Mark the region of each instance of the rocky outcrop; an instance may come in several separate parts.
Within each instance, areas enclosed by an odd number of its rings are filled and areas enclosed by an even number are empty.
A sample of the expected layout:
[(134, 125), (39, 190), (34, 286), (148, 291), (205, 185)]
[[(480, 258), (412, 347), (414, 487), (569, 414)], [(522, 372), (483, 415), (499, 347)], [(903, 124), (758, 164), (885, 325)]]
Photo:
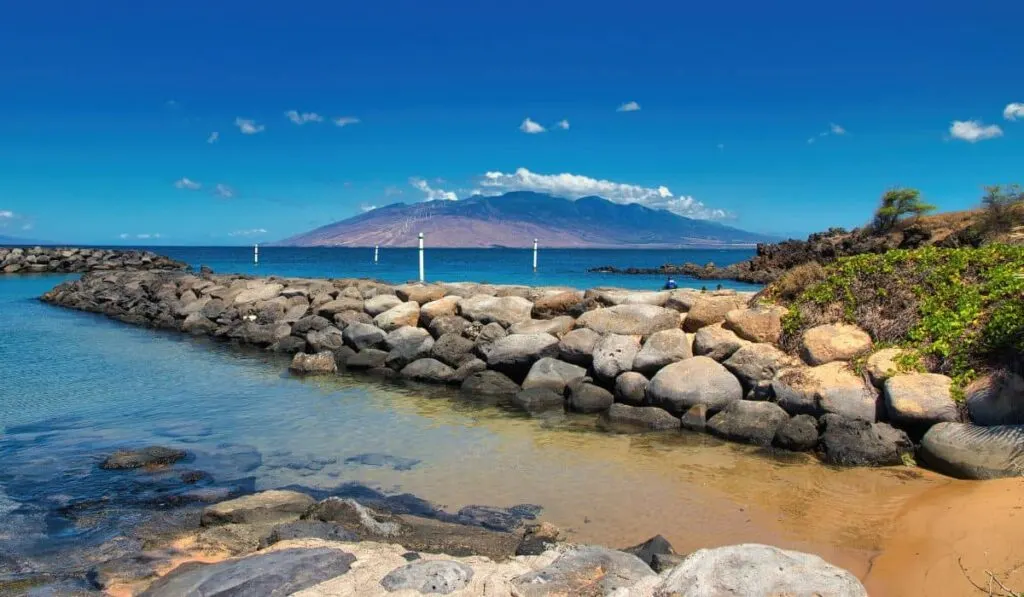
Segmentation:
[(46, 247), (18, 248), (0, 247), (0, 274), (53, 273), (81, 273), (98, 271), (133, 270), (185, 271), (189, 268), (188, 264), (155, 254), (149, 251)]

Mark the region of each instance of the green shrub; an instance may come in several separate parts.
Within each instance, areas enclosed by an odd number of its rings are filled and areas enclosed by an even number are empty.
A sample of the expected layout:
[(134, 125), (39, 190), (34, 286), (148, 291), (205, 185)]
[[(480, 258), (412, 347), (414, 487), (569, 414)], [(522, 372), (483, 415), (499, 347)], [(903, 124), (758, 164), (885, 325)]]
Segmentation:
[(895, 188), (888, 191), (883, 195), (880, 206), (876, 211), (871, 227), (877, 232), (887, 232), (895, 227), (900, 220), (906, 217), (919, 216), (935, 210), (934, 206), (923, 202), (917, 189), (907, 188)]
[(997, 185), (985, 187), (986, 194), (982, 199), (982, 212), (979, 218), (978, 226), (981, 237), (989, 237), (1008, 232), (1013, 228), (1024, 223), (1024, 192), (1018, 184), (1004, 186)]

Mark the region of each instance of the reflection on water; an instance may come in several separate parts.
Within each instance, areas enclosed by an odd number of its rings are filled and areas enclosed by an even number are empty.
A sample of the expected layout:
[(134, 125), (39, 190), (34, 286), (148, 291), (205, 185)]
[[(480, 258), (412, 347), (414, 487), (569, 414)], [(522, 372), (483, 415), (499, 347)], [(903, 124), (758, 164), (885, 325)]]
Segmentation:
[[(633, 544), (661, 532), (681, 551), (729, 543), (759, 541), (813, 551), (862, 575), (903, 502), (944, 480), (911, 470), (828, 469), (807, 455), (772, 456), (753, 448), (724, 444), (707, 436), (682, 433), (631, 435), (600, 432), (593, 417), (558, 414), (532, 418), (501, 406), (462, 399), (450, 390), (414, 385), (386, 385), (353, 376), (299, 379), (284, 374), (286, 362), (264, 354), (237, 351), (220, 344), (132, 328), (91, 315), (60, 310), (27, 299), (57, 283), (53, 277), (0, 282), (0, 425), (0, 512), (9, 512), (0, 543), (23, 556), (89, 543), (107, 545), (151, 510), (191, 499), (181, 491), (234, 493), (293, 485), (328, 491), (354, 481), (389, 492), (409, 492), (453, 511), (468, 504), (539, 504), (543, 518), (569, 530), (575, 539), (615, 545)], [(100, 459), (115, 449), (151, 444), (188, 449), (191, 458), (168, 473), (118, 473), (98, 470)], [(210, 474), (194, 487), (182, 488), (176, 477), (187, 470)]]

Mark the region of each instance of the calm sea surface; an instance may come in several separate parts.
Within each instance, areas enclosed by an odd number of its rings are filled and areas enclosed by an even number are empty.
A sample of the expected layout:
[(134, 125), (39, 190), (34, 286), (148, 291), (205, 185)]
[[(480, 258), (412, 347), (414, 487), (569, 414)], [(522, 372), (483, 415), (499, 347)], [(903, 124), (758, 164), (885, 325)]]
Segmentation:
[[(390, 385), (350, 375), (317, 379), (296, 379), (285, 373), (287, 363), (264, 353), (241, 352), (221, 344), (137, 328), (92, 315), (44, 305), (35, 298), (70, 276), (0, 276), (0, 581), (43, 571), (77, 571), (131, 548), (133, 528), (197, 499), (292, 485), (330, 493), (375, 490), (391, 495), (405, 491), (451, 511), (470, 504), (540, 506), (541, 517), (567, 529), (578, 540), (625, 546), (662, 532), (680, 549), (756, 540), (811, 550), (855, 570), (874, 553), (894, 511), (933, 481), (884, 471), (829, 469), (802, 455), (780, 461), (747, 447), (723, 444), (707, 436), (682, 433), (628, 435), (601, 430), (593, 417), (558, 414), (535, 419), (497, 404), (481, 404), (448, 390), (415, 385)], [(430, 279), (550, 284), (655, 286), (661, 280), (587, 275), (586, 267), (605, 264), (648, 265), (694, 258), (679, 252), (545, 251), (536, 277), (529, 270), (529, 251), (437, 251), (427, 257)], [(414, 252), (385, 251), (376, 267), (367, 251), (269, 249), (257, 269), (249, 264), (250, 252), (242, 249), (160, 249), (167, 254), (218, 270), (316, 276), (372, 276), (397, 282), (414, 276)], [(98, 469), (104, 456), (117, 449), (154, 444), (180, 447), (190, 452), (189, 460), (165, 472), (111, 472)], [(210, 474), (195, 486), (183, 486), (178, 476), (188, 469)], [(708, 252), (700, 258), (724, 262), (747, 254)]]

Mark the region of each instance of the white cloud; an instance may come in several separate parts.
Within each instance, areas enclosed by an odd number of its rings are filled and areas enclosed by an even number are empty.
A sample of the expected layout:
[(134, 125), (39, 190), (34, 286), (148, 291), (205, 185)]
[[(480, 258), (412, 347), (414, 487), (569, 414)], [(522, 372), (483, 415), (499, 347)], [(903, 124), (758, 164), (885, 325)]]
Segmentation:
[(127, 233), (123, 233), (119, 235), (119, 238), (124, 239), (126, 239), (130, 237), (131, 236)]
[(1016, 120), (1019, 118), (1024, 119), (1024, 103), (1015, 102), (1007, 105), (1003, 112), (1003, 115), (1006, 120)]
[(534, 173), (525, 168), (519, 168), (514, 173), (488, 172), (480, 179), (478, 193), (491, 195), (514, 191), (529, 191), (540, 192), (575, 200), (587, 196), (600, 196), (613, 202), (623, 204), (636, 203), (655, 209), (664, 209), (680, 215), (701, 219), (713, 219), (729, 217), (725, 210), (709, 208), (691, 196), (676, 196), (665, 186), (647, 187), (591, 178), (586, 176), (567, 173), (548, 175)]
[(233, 237), (246, 236), (252, 236), (264, 234), (268, 232), (266, 229), (260, 228), (253, 228), (255, 229), (237, 230), (229, 233), (228, 235)]
[(251, 135), (265, 131), (265, 125), (258, 125), (254, 120), (248, 119), (244, 119), (239, 117), (235, 119), (235, 124), (239, 129), (242, 134)]
[(570, 128), (570, 124), (568, 120), (564, 119), (556, 123), (556, 127), (561, 129), (563, 130), (567, 130)]
[(316, 113), (312, 112), (299, 113), (295, 110), (290, 110), (285, 112), (285, 116), (292, 122), (298, 125), (300, 125), (311, 122), (316, 122), (318, 123), (323, 121), (323, 117)]
[(0, 210), (0, 219), (13, 219), (15, 216), (14, 212), (13, 212), (9, 210)]
[(222, 183), (218, 183), (215, 187), (214, 191), (215, 195), (221, 198), (228, 199), (235, 197), (235, 191), (230, 187)]
[(365, 204), (361, 204), (359, 209), (363, 212), (368, 212), (376, 209), (378, 207), (375, 205)]
[(534, 134), (547, 132), (543, 126), (538, 123), (527, 117), (521, 124), (519, 128), (522, 132), (529, 134)]
[(830, 130), (831, 134), (838, 135), (842, 135), (846, 134), (845, 128), (840, 125), (834, 123), (830, 123)]
[(426, 195), (425, 200), (428, 201), (441, 200), (454, 201), (459, 199), (454, 192), (433, 188), (423, 179), (414, 177), (409, 180), (411, 185), (422, 192)]
[(637, 111), (641, 110), (641, 106), (635, 101), (629, 101), (619, 106), (616, 111), (619, 112), (628, 112)]
[(119, 234), (119, 238), (124, 239), (128, 239), (133, 237), (140, 240), (157, 239), (161, 238), (161, 233), (142, 233), (133, 235), (126, 233)]
[(194, 181), (186, 177), (183, 177), (175, 182), (174, 186), (179, 189), (190, 190), (199, 190), (202, 186), (201, 182)]
[(1002, 136), (1003, 132), (999, 126), (995, 125), (986, 125), (982, 122), (977, 120), (972, 120), (968, 121), (953, 121), (949, 129), (949, 133), (954, 138), (963, 140), (972, 143)]
[(25, 223), (27, 224), (22, 225), (21, 229), (26, 231), (34, 229), (33, 228), (33, 224), (29, 223)]
[(361, 119), (354, 117), (338, 117), (333, 119), (336, 126), (340, 127), (344, 127), (348, 125), (361, 123)]
[(219, 138), (219, 133), (215, 131), (214, 130), (209, 136), (206, 142), (208, 144), (212, 144), (216, 142)]

